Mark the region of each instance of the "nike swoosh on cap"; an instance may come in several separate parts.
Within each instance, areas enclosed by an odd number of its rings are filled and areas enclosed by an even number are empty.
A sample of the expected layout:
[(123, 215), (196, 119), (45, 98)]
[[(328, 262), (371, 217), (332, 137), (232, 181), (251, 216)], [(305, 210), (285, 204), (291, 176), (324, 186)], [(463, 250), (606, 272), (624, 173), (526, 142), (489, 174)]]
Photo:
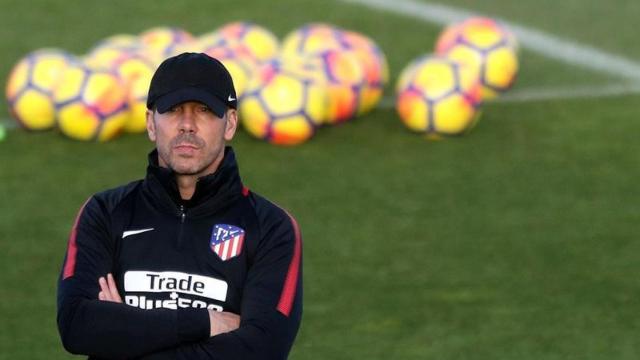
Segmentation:
[(233, 98), (230, 94), (228, 97), (228, 101), (234, 101), (237, 99)]
[(148, 228), (144, 229), (132, 230), (125, 231), (123, 232), (122, 237), (123, 238), (128, 237), (126, 236), (134, 235), (150, 231), (154, 230), (154, 228)]

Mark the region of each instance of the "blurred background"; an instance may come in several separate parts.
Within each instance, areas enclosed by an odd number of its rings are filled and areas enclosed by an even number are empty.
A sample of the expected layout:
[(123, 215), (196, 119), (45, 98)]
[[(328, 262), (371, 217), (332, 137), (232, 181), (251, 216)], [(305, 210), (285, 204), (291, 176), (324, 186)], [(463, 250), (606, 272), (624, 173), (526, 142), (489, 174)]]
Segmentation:
[[(214, 1), (192, 0), (154, 1), (1, 1), (0, 23), (0, 81), (6, 85), (13, 66), (34, 49), (55, 47), (81, 57), (103, 39), (120, 33), (137, 35), (157, 26), (177, 26), (197, 36), (234, 21), (250, 21), (269, 29), (279, 40), (308, 23), (322, 22), (362, 33), (375, 42), (388, 61), (389, 79), (374, 110), (338, 125), (320, 129), (312, 139), (298, 146), (274, 146), (240, 130), (233, 141), (245, 185), (291, 211), (301, 226), (304, 242), (304, 317), (291, 359), (638, 359), (640, 245), (635, 237), (640, 219), (639, 188), (640, 167), (638, 70), (640, 62), (637, 28), (640, 2), (629, 0), (598, 1), (568, 0), (562, 1), (450, 0), (437, 3), (422, 1)], [(74, 215), (90, 194), (144, 177), (147, 153), (154, 147), (144, 134), (124, 134), (106, 143), (76, 141), (60, 135), (58, 130), (29, 132), (16, 125), (6, 102), (0, 103), (0, 120), (7, 131), (0, 148), (0, 359), (71, 359), (60, 344), (56, 326), (56, 285)], [(417, 57), (430, 53), (450, 17), (437, 15), (435, 5), (446, 5), (452, 16), (480, 15), (505, 20), (519, 37), (519, 69), (514, 86), (496, 99), (483, 103), (476, 126), (466, 135), (433, 141), (407, 130), (395, 109), (395, 85), (400, 73)], [(565, 52), (586, 50), (585, 55), (557, 59)], [(399, 12), (402, 6), (413, 9), (413, 16)], [(545, 34), (541, 44), (534, 35)]]

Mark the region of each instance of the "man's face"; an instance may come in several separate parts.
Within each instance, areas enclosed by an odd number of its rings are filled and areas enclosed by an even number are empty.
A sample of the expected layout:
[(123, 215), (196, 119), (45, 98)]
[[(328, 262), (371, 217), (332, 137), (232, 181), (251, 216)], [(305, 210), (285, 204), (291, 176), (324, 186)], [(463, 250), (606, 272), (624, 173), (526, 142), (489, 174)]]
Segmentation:
[(177, 105), (168, 111), (161, 114), (156, 111), (147, 111), (147, 129), (149, 138), (156, 143), (159, 157), (159, 165), (171, 169), (181, 175), (194, 175), (198, 177), (215, 172), (224, 155), (225, 141), (230, 141), (234, 136), (237, 124), (237, 114), (235, 110), (229, 109), (223, 118), (218, 117), (204, 104), (190, 101)]

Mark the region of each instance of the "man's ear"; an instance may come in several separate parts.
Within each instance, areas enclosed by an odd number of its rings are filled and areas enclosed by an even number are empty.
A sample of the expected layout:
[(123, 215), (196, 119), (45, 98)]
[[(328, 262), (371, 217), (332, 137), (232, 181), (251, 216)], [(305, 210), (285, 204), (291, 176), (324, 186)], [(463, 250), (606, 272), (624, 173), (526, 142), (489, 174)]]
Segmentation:
[(238, 117), (237, 110), (233, 109), (229, 109), (226, 114), (226, 118), (224, 136), (225, 141), (231, 141), (233, 138), (237, 128), (238, 122)]
[(156, 140), (156, 132), (154, 120), (154, 111), (152, 110), (146, 110), (146, 126), (149, 139), (153, 142), (157, 141)]

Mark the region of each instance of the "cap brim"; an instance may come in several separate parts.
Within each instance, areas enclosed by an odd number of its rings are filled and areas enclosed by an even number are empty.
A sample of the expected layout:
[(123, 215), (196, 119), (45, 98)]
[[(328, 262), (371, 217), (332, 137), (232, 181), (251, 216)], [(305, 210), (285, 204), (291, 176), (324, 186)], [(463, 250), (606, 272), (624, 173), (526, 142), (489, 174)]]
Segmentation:
[(184, 88), (164, 95), (158, 98), (155, 103), (157, 111), (160, 113), (164, 113), (175, 106), (188, 101), (196, 101), (207, 105), (218, 117), (223, 118), (228, 106), (212, 94), (204, 90), (197, 88)]

